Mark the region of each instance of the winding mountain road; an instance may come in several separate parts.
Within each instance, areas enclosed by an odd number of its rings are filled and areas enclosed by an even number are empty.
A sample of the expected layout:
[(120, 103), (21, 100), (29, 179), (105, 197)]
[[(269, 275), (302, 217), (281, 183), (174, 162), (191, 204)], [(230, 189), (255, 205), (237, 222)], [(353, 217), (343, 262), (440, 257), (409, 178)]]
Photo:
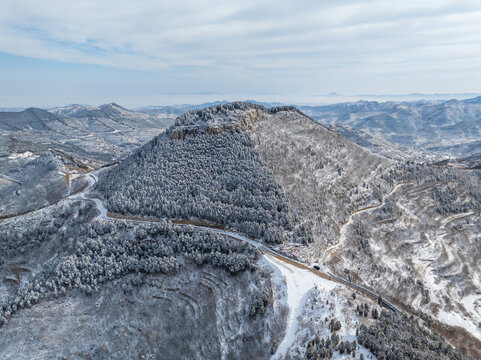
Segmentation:
[(441, 224), (443, 227), (448, 224), (448, 223), (457, 219), (459, 219), (473, 215), (474, 213), (473, 211), (469, 211), (469, 212), (453, 215), (447, 217), (441, 221)]
[[(280, 272), (285, 280), (287, 291), (287, 303), (289, 310), (285, 335), (272, 359), (279, 359), (284, 356), (294, 341), (298, 323), (297, 319), (303, 307), (308, 292), (318, 285), (326, 289), (332, 289), (340, 284), (361, 292), (375, 300), (381, 299), (378, 295), (369, 290), (359, 286), (332, 274), (313, 269), (312, 267), (290, 258), (268, 247), (264, 244), (233, 231), (208, 225), (184, 224), (176, 222), (181, 226), (192, 226), (199, 229), (208, 230), (241, 241), (246, 242), (260, 250), (271, 266)], [(142, 222), (153, 223), (162, 221), (162, 219), (143, 218), (131, 217), (109, 213), (100, 199), (88, 196), (88, 191), (94, 187), (98, 180), (98, 174), (116, 164), (96, 170), (86, 175), (89, 184), (81, 191), (65, 198), (60, 201), (72, 201), (81, 200), (94, 202), (98, 213), (96, 219), (107, 221), (122, 219), (131, 222)], [(380, 304), (391, 310), (399, 312), (393, 305), (382, 299)], [(33, 212), (44, 210), (44, 208)], [(53, 204), (47, 207), (57, 205)]]

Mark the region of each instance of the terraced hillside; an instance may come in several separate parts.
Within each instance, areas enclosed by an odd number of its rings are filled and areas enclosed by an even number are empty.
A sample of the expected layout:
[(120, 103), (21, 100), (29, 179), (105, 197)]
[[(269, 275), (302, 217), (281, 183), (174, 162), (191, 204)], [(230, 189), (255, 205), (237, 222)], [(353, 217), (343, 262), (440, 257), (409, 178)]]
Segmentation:
[[(406, 305), (459, 329), (465, 338), (471, 336), (476, 347), (481, 339), (479, 324), (481, 320), (479, 251), (481, 175), (478, 171), (392, 160), (373, 154), (297, 113), (280, 113), (270, 115), (257, 122), (252, 131), (255, 146), (285, 192), (292, 210), (302, 222), (312, 224), (314, 242), (306, 246), (285, 243), (283, 248), (309, 262), (324, 263), (337, 273), (357, 283), (366, 285), (396, 303)], [(278, 136), (272, 136), (274, 128)]]
[[(272, 268), (249, 246), (203, 230), (163, 223), (137, 225), (120, 221), (91, 220), (94, 214), (92, 203), (76, 200), (71, 205), (55, 206), (18, 220), (8, 220), (0, 226), (3, 241), (0, 256), (0, 272), (3, 282), (0, 288), (0, 346), (3, 358), (63, 357), (125, 358), (126, 354), (132, 357), (205, 358), (240, 358), (246, 354), (254, 358), (267, 358), (279, 342), (284, 330), (286, 311), (280, 297), (280, 284), (271, 282)], [(18, 234), (18, 229), (24, 229), (28, 223), (30, 233)], [(44, 224), (53, 218), (53, 223)]]
[(253, 274), (245, 273), (233, 279), (224, 272), (207, 267), (200, 271), (190, 266), (174, 276), (148, 276), (143, 279), (144, 283), (132, 291), (123, 291), (118, 283), (110, 285), (89, 297), (71, 296), (36, 305), (23, 315), (16, 317), (5, 327), (0, 329), (2, 354), (6, 358), (31, 358), (36, 356), (53, 357), (61, 355), (66, 358), (80, 358), (84, 357), (117, 359), (134, 358), (159, 358), (180, 359), (188, 357), (199, 359), (242, 358), (246, 356), (259, 359), (268, 358), (272, 346), (282, 333), (282, 324), (273, 316), (273, 309), (266, 309), (264, 314), (253, 317), (249, 315), (249, 300), (264, 289), (256, 289), (253, 284), (266, 281), (260, 271)]
[(465, 170), (419, 166), (409, 166), (401, 171), (408, 175), (402, 178), (404, 182), (390, 194), (386, 195), (378, 207), (352, 216), (351, 221), (343, 230), (345, 234), (338, 246), (326, 254), (325, 260), (340, 273), (344, 272), (349, 277), (366, 283), (372, 288), (453, 326), (461, 326), (472, 336), (481, 339), (481, 332), (479, 328), (481, 304), (479, 296), (481, 292), (479, 235), (481, 227), (481, 179), (478, 173)]

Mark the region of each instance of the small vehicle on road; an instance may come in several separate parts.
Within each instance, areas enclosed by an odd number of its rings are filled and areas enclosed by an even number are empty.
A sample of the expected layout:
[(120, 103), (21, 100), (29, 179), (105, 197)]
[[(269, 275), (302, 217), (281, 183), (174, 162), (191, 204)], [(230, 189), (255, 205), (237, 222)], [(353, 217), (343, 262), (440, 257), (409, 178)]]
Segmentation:
[(318, 270), (320, 270), (320, 266), (318, 265), (313, 265), (313, 269)]

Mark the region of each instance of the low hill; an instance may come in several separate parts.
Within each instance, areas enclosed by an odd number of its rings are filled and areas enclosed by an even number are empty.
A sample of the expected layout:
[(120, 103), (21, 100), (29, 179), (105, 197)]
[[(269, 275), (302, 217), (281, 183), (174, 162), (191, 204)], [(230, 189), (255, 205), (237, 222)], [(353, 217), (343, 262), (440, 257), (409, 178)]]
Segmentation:
[(48, 112), (48, 111), (36, 108), (29, 108), (19, 112), (0, 112), (0, 130), (9, 131), (51, 131), (63, 123), (62, 119)]

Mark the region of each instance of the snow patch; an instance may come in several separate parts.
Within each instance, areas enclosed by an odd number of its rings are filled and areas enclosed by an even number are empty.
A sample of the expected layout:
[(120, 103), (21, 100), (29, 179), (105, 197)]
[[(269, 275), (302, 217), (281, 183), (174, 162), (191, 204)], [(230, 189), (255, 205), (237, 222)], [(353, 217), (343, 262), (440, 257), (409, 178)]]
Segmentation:
[(20, 159), (32, 158), (35, 157), (33, 153), (29, 151), (25, 151), (27, 152), (20, 153), (16, 153), (12, 154), (9, 156), (8, 157), (9, 160)]
[(469, 320), (457, 313), (452, 312), (448, 312), (441, 310), (438, 314), (438, 319), (442, 322), (449, 325), (461, 327), (465, 329), (473, 336), (480, 340), (481, 340), (481, 329), (475, 325)]
[(317, 286), (325, 290), (331, 290), (338, 285), (334, 282), (326, 280), (317, 276), (313, 273), (305, 269), (302, 269), (281, 261), (271, 255), (265, 255), (266, 259), (278, 268), (286, 280), (287, 290), (287, 304), (289, 308), (289, 312), (285, 336), (278, 348), (272, 359), (279, 359), (283, 357), (296, 338), (296, 334), (298, 326), (298, 318), (301, 313), (309, 291)]

